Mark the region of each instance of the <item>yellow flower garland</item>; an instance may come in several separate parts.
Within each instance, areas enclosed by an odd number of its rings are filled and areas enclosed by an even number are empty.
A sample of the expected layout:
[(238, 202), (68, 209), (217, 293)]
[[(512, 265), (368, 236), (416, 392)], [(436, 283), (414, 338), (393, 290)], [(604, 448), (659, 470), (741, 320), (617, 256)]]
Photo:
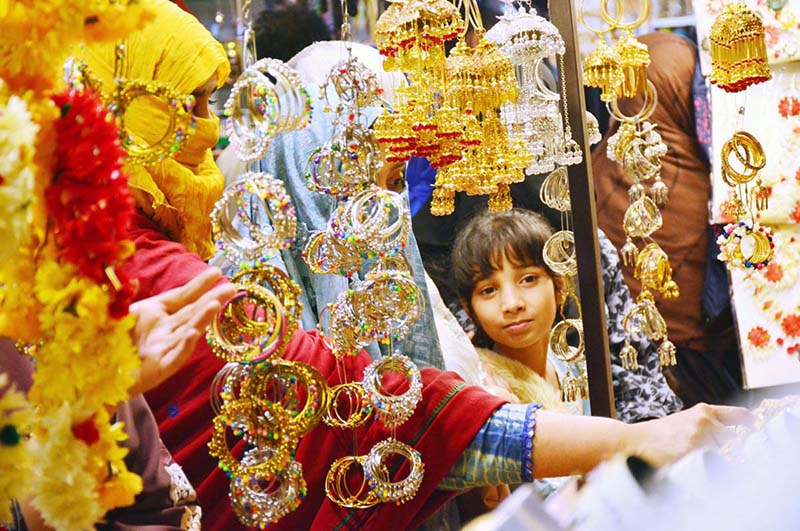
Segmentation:
[[(76, 266), (58, 261), (52, 235), (48, 235), (44, 192), (53, 180), (56, 110), (47, 93), (59, 84), (62, 62), (76, 43), (118, 40), (153, 18), (147, 1), (81, 0), (0, 0), (0, 79), (0, 176), (0, 229), (13, 243), (4, 247), (0, 261), (0, 334), (36, 346), (31, 351), (37, 365), (27, 403), (19, 393), (9, 391), (0, 400), (0, 437), (5, 424), (32, 436), (14, 445), (0, 446), (0, 521), (8, 516), (3, 499), (32, 497), (32, 503), (51, 527), (64, 531), (90, 529), (111, 509), (131, 504), (142, 488), (141, 478), (127, 470), (124, 460), (128, 450), (118, 445), (127, 438), (121, 423), (112, 423), (108, 410), (126, 400), (140, 362), (131, 337), (133, 316), (117, 320), (108, 316), (109, 289), (79, 275)], [(0, 391), (7, 379), (0, 373)]]
[(11, 387), (5, 374), (0, 374), (0, 393), (5, 393), (0, 396), (0, 522), (11, 520), (9, 500), (18, 498), (28, 490), (31, 477), (31, 457), (22, 435), (30, 431), (31, 419), (30, 409), (23, 395)]

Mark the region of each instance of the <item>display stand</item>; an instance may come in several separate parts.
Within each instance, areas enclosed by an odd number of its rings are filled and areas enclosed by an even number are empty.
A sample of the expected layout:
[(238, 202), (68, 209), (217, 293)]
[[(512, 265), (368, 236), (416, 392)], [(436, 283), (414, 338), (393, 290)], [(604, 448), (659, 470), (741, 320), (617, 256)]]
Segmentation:
[(560, 73), (566, 80), (569, 121), (575, 139), (582, 147), (584, 154), (582, 162), (568, 167), (573, 229), (575, 240), (578, 269), (578, 281), (582, 310), (586, 361), (589, 385), (591, 411), (594, 416), (615, 417), (615, 407), (611, 375), (609, 345), (597, 229), (596, 211), (592, 175), (590, 145), (586, 134), (585, 119), (585, 104), (577, 29), (577, 15), (573, 1), (549, 0), (550, 21), (557, 27), (565, 42), (564, 67), (566, 71)]

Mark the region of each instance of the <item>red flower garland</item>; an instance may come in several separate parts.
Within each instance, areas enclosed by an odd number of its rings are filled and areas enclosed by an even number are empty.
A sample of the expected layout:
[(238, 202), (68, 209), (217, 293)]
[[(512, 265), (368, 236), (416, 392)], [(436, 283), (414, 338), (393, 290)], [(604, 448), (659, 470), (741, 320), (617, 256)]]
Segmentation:
[(70, 90), (53, 96), (53, 101), (61, 110), (61, 117), (56, 122), (57, 143), (56, 150), (57, 158), (53, 181), (45, 192), (48, 211), (54, 223), (54, 232), (60, 258), (76, 265), (83, 276), (110, 287), (113, 294), (108, 313), (113, 317), (120, 318), (127, 314), (129, 304), (134, 292), (133, 282), (123, 277), (110, 278), (106, 269), (118, 266), (133, 253), (132, 242), (125, 239), (132, 217), (134, 204), (127, 185), (127, 178), (122, 172), (123, 151), (120, 145), (117, 127), (113, 118), (96, 94), (88, 90)]

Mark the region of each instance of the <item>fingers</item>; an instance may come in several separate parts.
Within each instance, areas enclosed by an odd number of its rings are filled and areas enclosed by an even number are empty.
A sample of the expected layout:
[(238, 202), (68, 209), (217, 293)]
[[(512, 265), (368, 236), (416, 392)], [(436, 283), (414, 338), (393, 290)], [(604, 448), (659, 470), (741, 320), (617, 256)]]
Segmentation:
[(159, 360), (157, 380), (159, 384), (172, 376), (186, 362), (193, 352), (202, 334), (198, 329), (183, 331), (178, 342)]
[(231, 283), (226, 283), (215, 287), (195, 300), (191, 301), (176, 311), (171, 318), (173, 322), (173, 327), (177, 328), (187, 323), (203, 308), (212, 303), (216, 303), (220, 307), (232, 297), (236, 292), (235, 288)]
[(744, 425), (753, 428), (757, 419), (755, 415), (745, 408), (728, 406), (709, 406), (711, 410), (710, 413), (721, 423), (728, 426), (739, 425)]
[(220, 270), (216, 268), (209, 268), (183, 286), (167, 291), (160, 295), (158, 297), (165, 306), (168, 312), (172, 313), (177, 311), (188, 304), (198, 299), (207, 292), (222, 278), (222, 274)]

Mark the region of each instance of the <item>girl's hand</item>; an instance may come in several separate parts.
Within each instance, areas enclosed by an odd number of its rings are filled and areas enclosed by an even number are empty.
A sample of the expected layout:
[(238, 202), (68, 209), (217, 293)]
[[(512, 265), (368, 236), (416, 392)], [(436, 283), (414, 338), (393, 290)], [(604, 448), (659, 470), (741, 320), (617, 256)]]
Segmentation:
[(655, 466), (661, 466), (677, 459), (699, 447), (715, 445), (721, 447), (726, 441), (735, 436), (735, 433), (727, 429), (728, 426), (743, 425), (753, 426), (755, 418), (746, 408), (698, 404), (690, 409), (663, 418), (629, 426), (630, 434), (627, 442), (628, 452), (639, 456)]
[(135, 303), (130, 306), (130, 312), (138, 319), (132, 335), (142, 361), (136, 381), (130, 390), (131, 396), (144, 393), (158, 386), (175, 373), (191, 355), (206, 326), (212, 321), (224, 303), (234, 295), (236, 289), (229, 283), (214, 287), (223, 277), (218, 269), (214, 268), (206, 271), (185, 285)]

